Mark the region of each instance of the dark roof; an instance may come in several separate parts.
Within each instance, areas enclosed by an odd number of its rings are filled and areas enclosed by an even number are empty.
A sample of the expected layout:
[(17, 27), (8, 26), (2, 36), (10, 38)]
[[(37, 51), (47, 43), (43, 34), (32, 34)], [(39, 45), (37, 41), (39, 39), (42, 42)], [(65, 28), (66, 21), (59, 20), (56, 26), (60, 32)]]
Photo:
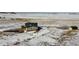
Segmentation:
[(36, 23), (31, 23), (29, 22), (24, 24), (26, 25), (24, 26), (29, 27), (34, 27), (32, 26), (36, 27), (39, 25)]

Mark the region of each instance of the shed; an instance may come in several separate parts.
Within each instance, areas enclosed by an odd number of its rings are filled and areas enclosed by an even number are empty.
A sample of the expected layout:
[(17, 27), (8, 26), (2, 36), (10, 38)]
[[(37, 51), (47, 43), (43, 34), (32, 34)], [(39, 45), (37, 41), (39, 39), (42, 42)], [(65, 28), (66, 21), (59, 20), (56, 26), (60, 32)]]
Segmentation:
[(25, 26), (27, 31), (31, 31), (35, 30), (35, 32), (38, 28), (38, 23), (34, 23), (28, 22), (29, 23), (25, 23)]

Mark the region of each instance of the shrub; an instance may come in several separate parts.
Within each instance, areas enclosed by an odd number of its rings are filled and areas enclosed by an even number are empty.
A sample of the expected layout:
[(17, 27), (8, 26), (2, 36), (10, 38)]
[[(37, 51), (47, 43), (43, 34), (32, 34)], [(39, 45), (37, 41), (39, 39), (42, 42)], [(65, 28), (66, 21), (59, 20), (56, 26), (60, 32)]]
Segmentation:
[(77, 30), (79, 28), (76, 26), (71, 26), (72, 30)]

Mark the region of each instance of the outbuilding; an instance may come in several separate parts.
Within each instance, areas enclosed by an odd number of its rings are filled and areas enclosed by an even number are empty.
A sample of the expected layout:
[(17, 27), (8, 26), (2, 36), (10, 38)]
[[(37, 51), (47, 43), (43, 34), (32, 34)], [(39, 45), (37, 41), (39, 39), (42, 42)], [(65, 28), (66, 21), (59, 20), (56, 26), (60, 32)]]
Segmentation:
[(24, 31), (34, 31), (38, 30), (38, 23), (33, 23), (29, 22), (24, 24), (26, 25), (21, 27), (23, 28), (21, 29), (24, 29)]

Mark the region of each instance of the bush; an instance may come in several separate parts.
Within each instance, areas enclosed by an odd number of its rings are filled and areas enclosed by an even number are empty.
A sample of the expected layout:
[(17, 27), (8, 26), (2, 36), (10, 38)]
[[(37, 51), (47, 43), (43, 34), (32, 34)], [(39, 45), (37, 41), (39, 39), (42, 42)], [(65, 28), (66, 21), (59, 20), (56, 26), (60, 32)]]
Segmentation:
[(22, 30), (23, 29), (27, 28), (25, 26), (21, 26)]
[(79, 28), (76, 26), (71, 26), (72, 30), (77, 30)]

